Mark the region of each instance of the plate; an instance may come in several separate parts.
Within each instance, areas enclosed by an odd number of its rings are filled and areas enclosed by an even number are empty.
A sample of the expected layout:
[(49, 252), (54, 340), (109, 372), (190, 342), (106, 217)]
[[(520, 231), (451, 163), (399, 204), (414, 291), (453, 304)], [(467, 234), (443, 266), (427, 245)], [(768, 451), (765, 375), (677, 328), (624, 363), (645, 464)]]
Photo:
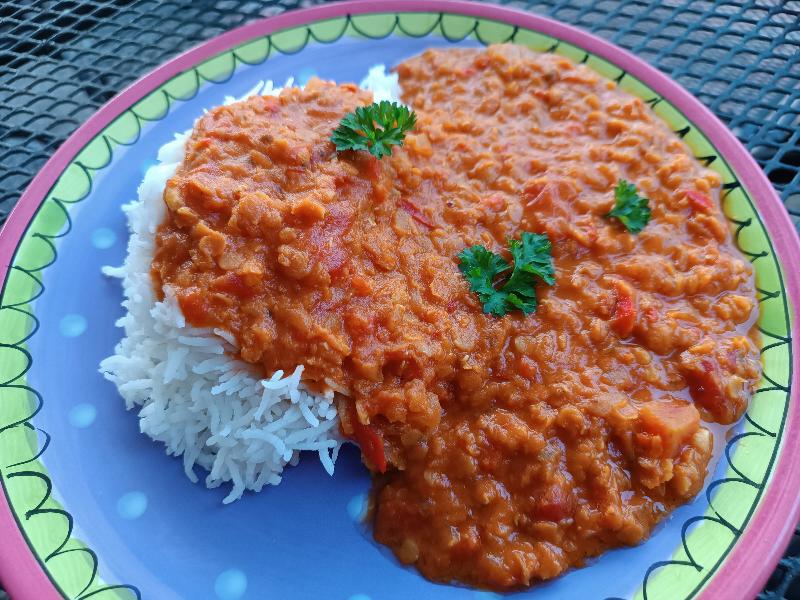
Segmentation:
[(757, 593), (782, 552), (797, 519), (800, 466), (785, 441), (797, 438), (800, 423), (796, 307), (800, 301), (800, 245), (787, 215), (765, 176), (738, 142), (709, 111), (671, 80), (623, 50), (581, 31), (541, 17), (497, 7), (463, 2), (389, 2), (342, 3), (281, 15), (232, 31), (185, 53), (147, 75), (103, 107), (66, 142), (31, 183), (2, 232), (0, 240), (0, 456), (0, 578), (15, 600), (80, 599), (268, 598), (365, 600), (495, 598), (498, 594), (428, 582), (413, 570), (401, 567), (360, 522), (370, 481), (354, 447), (345, 450), (331, 479), (313, 457), (286, 471), (283, 484), (223, 508), (224, 489), (208, 490), (185, 479), (181, 463), (138, 432), (136, 414), (126, 412), (115, 388), (98, 374), (98, 362), (111, 353), (122, 332), (113, 323), (121, 315), (119, 282), (102, 277), (100, 267), (122, 263), (128, 231), (120, 205), (136, 197), (136, 188), (160, 146), (191, 125), (204, 108), (221, 104), (226, 95), (242, 95), (264, 78), (283, 83), (290, 75), (301, 83), (312, 76), (357, 82), (374, 63), (394, 64), (429, 47), (474, 46), (509, 41), (581, 61), (648, 103), (723, 180), (723, 207), (743, 252), (753, 261), (757, 274), (764, 377), (744, 420), (729, 429), (726, 446), (698, 499), (680, 508), (641, 546), (616, 550), (556, 580), (512, 595), (521, 598), (702, 598), (751, 597)]

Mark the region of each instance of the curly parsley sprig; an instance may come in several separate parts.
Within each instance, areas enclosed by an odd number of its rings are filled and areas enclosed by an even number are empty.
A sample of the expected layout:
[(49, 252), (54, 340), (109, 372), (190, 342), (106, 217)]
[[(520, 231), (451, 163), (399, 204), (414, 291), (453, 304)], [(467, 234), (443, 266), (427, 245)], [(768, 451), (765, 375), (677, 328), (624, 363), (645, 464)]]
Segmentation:
[(628, 182), (626, 180), (620, 179), (614, 191), (615, 199), (615, 207), (605, 217), (616, 217), (631, 233), (640, 233), (649, 221), (651, 216), (651, 212), (648, 199), (638, 195), (635, 185)]
[(331, 139), (334, 143), (337, 151), (350, 150), (367, 150), (374, 156), (379, 159), (392, 153), (391, 145), (402, 145), (406, 134), (416, 125), (416, 114), (407, 107), (396, 102), (382, 101), (368, 106), (359, 107), (353, 112), (346, 115), (332, 134)]
[[(472, 246), (459, 253), (459, 268), (469, 283), (471, 291), (475, 293), (483, 304), (484, 313), (502, 316), (517, 308), (526, 315), (535, 311), (537, 307), (535, 284), (536, 276), (550, 286), (555, 283), (550, 241), (546, 235), (523, 232), (519, 240), (509, 239), (508, 248), (514, 260), (513, 268), (503, 257), (479, 245)], [(503, 280), (498, 277), (510, 270), (512, 274)]]

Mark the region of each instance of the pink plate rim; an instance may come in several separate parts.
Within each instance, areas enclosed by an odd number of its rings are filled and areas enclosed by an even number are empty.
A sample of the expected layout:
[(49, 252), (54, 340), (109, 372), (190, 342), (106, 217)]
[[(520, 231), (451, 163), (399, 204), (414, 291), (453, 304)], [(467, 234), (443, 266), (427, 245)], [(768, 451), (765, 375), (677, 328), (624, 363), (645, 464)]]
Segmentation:
[[(765, 175), (747, 151), (709, 109), (661, 72), (627, 51), (584, 31), (548, 18), (512, 9), (462, 0), (355, 0), (289, 12), (245, 25), (210, 40), (177, 56), (138, 80), (103, 106), (68, 138), (34, 178), (17, 203), (0, 235), (0, 281), (5, 281), (15, 250), (36, 210), (68, 164), (84, 146), (125, 110), (172, 77), (206, 59), (251, 39), (283, 29), (347, 15), (386, 12), (444, 12), (491, 19), (538, 31), (575, 45), (604, 58), (642, 81), (674, 105), (694, 124), (703, 123), (702, 130), (729, 164), (756, 203), (781, 265), (800, 265), (800, 241), (785, 208)], [(733, 589), (741, 598), (752, 598), (761, 590), (788, 543), (800, 513), (800, 499), (795, 492), (800, 486), (800, 464), (788, 452), (780, 452), (771, 477), (773, 484), (767, 487), (757, 511), (724, 562), (698, 595), (704, 600), (725, 600)], [(4, 491), (0, 495), (0, 531), (4, 533), (0, 549), (0, 580), (13, 598), (59, 599), (63, 597), (31, 550), (20, 529)], [(793, 351), (793, 394), (790, 400), (784, 435), (785, 440), (795, 439), (800, 428), (800, 413), (796, 405), (800, 381), (800, 351)], [(795, 307), (800, 305), (800, 271), (784, 269), (789, 303)], [(800, 340), (800, 324), (792, 309), (792, 333), (795, 340)]]

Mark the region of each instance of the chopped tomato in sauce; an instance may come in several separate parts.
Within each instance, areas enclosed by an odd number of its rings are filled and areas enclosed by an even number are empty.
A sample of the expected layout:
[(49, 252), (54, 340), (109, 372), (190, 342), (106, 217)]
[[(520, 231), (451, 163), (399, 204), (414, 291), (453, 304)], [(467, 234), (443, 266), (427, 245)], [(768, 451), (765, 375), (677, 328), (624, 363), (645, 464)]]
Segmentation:
[(710, 213), (714, 210), (714, 203), (707, 195), (695, 190), (690, 190), (686, 192), (686, 196), (693, 211), (697, 212)]
[(628, 337), (633, 330), (636, 319), (636, 311), (633, 300), (629, 290), (626, 287), (617, 285), (617, 296), (614, 310), (613, 323), (615, 329), (621, 337)]

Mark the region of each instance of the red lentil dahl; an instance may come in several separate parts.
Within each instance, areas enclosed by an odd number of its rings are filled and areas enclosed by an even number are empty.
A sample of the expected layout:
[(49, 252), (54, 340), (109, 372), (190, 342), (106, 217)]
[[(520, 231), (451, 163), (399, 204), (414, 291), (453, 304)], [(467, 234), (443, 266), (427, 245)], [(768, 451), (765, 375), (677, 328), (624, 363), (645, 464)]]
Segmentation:
[[(675, 507), (691, 499), (702, 487), (712, 449), (712, 435), (703, 422), (732, 423), (742, 416), (760, 369), (753, 328), (756, 311), (752, 269), (735, 248), (719, 206), (720, 177), (700, 165), (676, 136), (641, 102), (581, 65), (509, 44), (484, 49), (430, 50), (397, 66), (404, 99), (418, 114), (417, 128), (389, 158), (378, 161), (365, 152), (336, 153), (328, 137), (341, 118), (372, 97), (354, 86), (310, 81), (304, 90), (286, 88), (279, 97), (257, 97), (209, 111), (195, 126), (183, 163), (164, 191), (168, 214), (158, 233), (152, 272), (156, 289), (172, 285), (186, 318), (194, 325), (223, 327), (237, 337), (241, 358), (270, 372), (303, 364), (309, 382), (337, 389), (342, 431), (360, 443), (365, 462), (376, 473), (373, 499), (374, 537), (431, 579), (505, 590), (556, 576), (613, 546), (637, 544)], [(550, 236), (557, 284), (538, 287), (539, 307), (533, 315), (487, 316), (457, 268), (457, 253), (476, 243), (498, 253), (523, 230)], [(652, 220), (638, 236), (605, 217), (614, 203), (613, 187), (623, 177), (651, 200)]]

